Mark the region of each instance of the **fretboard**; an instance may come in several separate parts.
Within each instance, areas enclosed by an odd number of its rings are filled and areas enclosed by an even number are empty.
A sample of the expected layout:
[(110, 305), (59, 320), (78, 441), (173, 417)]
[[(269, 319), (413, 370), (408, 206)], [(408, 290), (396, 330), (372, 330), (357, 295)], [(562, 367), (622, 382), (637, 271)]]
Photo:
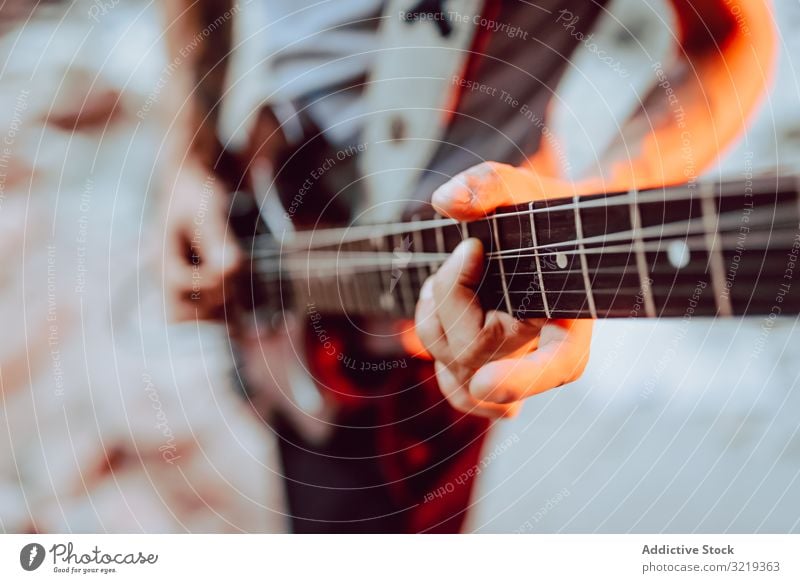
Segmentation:
[(486, 309), (504, 310), (520, 318), (579, 318), (674, 317), (791, 314), (800, 313), (800, 283), (794, 284), (800, 251), (800, 201), (796, 177), (771, 177), (725, 182), (720, 184), (696, 183), (662, 189), (551, 199), (498, 209), (494, 215), (467, 224), (439, 217), (411, 222), (308, 232), (255, 250), (255, 270), (261, 274), (266, 297), (280, 298), (281, 306), (361, 316), (412, 318), (420, 288), (464, 238), (475, 237), (482, 241), (486, 256), (484, 276), (478, 293)]

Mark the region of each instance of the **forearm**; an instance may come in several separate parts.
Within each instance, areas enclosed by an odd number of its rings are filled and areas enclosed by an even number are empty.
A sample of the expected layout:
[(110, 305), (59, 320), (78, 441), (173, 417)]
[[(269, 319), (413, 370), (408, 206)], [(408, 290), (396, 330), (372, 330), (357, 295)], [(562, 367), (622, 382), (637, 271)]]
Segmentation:
[[(641, 111), (623, 129), (623, 137), (612, 150), (607, 166), (611, 169), (609, 189), (639, 188), (694, 181), (716, 161), (720, 153), (741, 135), (754, 111), (766, 93), (775, 60), (775, 33), (767, 3), (763, 0), (742, 3), (734, 14), (732, 6), (723, 0), (673, 0), (679, 14), (680, 60), (674, 69), (666, 63), (652, 63), (651, 69), (656, 85)], [(632, 158), (625, 142), (642, 145)]]
[(196, 0), (177, 0), (162, 4), (162, 11), (167, 61), (164, 76), (167, 80), (158, 109), (158, 116), (167, 129), (168, 158), (180, 161), (187, 156), (211, 166), (218, 149), (215, 128), (217, 120), (212, 108), (216, 99), (215, 95), (224, 73), (224, 60), (216, 55), (225, 52), (226, 32), (219, 25), (213, 30), (223, 38), (212, 38), (204, 33), (205, 24), (209, 19), (214, 20), (216, 14), (225, 14), (226, 18), (221, 17), (216, 21), (223, 23), (233, 15), (224, 9), (227, 2), (200, 2)]

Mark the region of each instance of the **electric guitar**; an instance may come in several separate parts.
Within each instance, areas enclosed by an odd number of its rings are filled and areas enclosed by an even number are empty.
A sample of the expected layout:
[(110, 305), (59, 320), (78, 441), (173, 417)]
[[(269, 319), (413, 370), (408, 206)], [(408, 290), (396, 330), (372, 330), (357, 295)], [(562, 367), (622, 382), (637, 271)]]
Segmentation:
[[(389, 224), (269, 232), (257, 216), (260, 206), (246, 203), (232, 221), (250, 258), (240, 294), (250, 308), (250, 336), (243, 341), (239, 369), (254, 408), (260, 411), (280, 410), (289, 423), (278, 424), (282, 452), (294, 484), (310, 480), (331, 486), (321, 492), (343, 492), (342, 484), (319, 476), (340, 476), (342, 460), (353, 460), (348, 476), (364, 476), (358, 484), (368, 489), (381, 482), (393, 508), (410, 508), (407, 529), (417, 531), (444, 524), (453, 511), (469, 504), (469, 489), (455, 489), (431, 515), (432, 506), (420, 503), (420, 492), (437, 491), (478, 464), (488, 425), (485, 420), (454, 411), (439, 393), (430, 361), (407, 356), (392, 331), (374, 332), (369, 326), (412, 318), (423, 281), (436, 271), (460, 242), (469, 237), (480, 238), (485, 252), (484, 273), (477, 292), (485, 308), (508, 311), (518, 318), (690, 318), (704, 316), (758, 316), (770, 319), (800, 313), (800, 195), (795, 177), (767, 177), (718, 183), (693, 183), (673, 187), (542, 200), (504, 208), (480, 220), (464, 223), (433, 215)], [(375, 362), (407, 364), (373, 371)], [(330, 445), (325, 439), (325, 428), (336, 428)], [(376, 351), (374, 339), (392, 339)], [(349, 503), (332, 499), (332, 507)]]
[(249, 272), (251, 300), (274, 314), (290, 309), (302, 312), (309, 306), (322, 313), (386, 319), (412, 318), (420, 287), (462, 240), (472, 236), (481, 240), (485, 253), (485, 270), (478, 293), (485, 308), (507, 311), (518, 318), (592, 318), (790, 315), (800, 313), (800, 283), (796, 283), (800, 254), (800, 180), (781, 176), (713, 183), (703, 182), (632, 192), (601, 194), (542, 200), (500, 209), (484, 219), (466, 223), (436, 216), (409, 222), (304, 231), (282, 234), (252, 233), (243, 241), (252, 259)]

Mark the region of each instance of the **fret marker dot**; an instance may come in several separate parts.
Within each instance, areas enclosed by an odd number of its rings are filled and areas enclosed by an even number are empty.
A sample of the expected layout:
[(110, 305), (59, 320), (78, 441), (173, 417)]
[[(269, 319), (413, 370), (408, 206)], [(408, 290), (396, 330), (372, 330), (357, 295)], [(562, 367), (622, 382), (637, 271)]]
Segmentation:
[(562, 253), (556, 253), (556, 263), (558, 267), (562, 269), (566, 268), (568, 264), (568, 260), (566, 254)]
[(676, 268), (682, 268), (688, 266), (690, 259), (690, 254), (689, 249), (684, 241), (676, 240), (671, 242), (670, 242), (667, 248), (667, 253), (668, 259), (672, 266)]

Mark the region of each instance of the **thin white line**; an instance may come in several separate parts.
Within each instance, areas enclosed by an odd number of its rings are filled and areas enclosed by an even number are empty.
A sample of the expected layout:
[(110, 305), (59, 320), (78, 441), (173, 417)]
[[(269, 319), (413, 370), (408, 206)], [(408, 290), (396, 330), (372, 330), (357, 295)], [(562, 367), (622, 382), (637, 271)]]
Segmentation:
[[(379, 274), (380, 284), (380, 292), (379, 303), (382, 308), (388, 312), (393, 311), (396, 305), (395, 297), (390, 289), (391, 285), (391, 260), (394, 258), (392, 253), (388, 268), (384, 277), (384, 267), (382, 265)], [(377, 239), (378, 254), (385, 254), (386, 242), (383, 236), (378, 236)]]
[[(344, 302), (347, 296), (351, 296), (354, 300), (354, 311), (364, 313), (366, 305), (363, 300), (359, 283), (357, 280), (357, 271), (350, 268), (350, 266), (344, 265), (345, 271), (339, 274), (344, 276), (344, 280), (340, 277), (339, 285), (341, 286), (339, 290), (340, 296), (339, 301)], [(348, 248), (348, 253), (359, 253), (356, 251), (350, 251)], [(344, 312), (349, 311), (343, 304)], [(337, 258), (337, 267), (340, 265)]]
[[(286, 246), (293, 249), (337, 245), (345, 241), (369, 238), (378, 230), (385, 236), (408, 232), (414, 229), (428, 229), (440, 226), (448, 226), (459, 222), (448, 218), (440, 218), (434, 221), (424, 221), (404, 223), (396, 223), (372, 225), (359, 225), (340, 228), (296, 232), (290, 241), (283, 242)], [(597, 208), (610, 208), (629, 204), (628, 195), (611, 195), (604, 199), (591, 200), (580, 203), (580, 209)], [(639, 194), (638, 203), (644, 203), (653, 202), (662, 204), (671, 201), (690, 201), (692, 196), (686, 195), (675, 197), (663, 196), (662, 191), (658, 192), (645, 192)], [(567, 204), (532, 210), (534, 214), (558, 212), (576, 208), (575, 202)], [(520, 216), (532, 211), (511, 211), (495, 214), (499, 219), (508, 216)], [(263, 236), (259, 235), (250, 239), (257, 239), (261, 237), (273, 237), (269, 235)], [(463, 234), (466, 230), (466, 226), (462, 224), (461, 229)], [(756, 192), (753, 196), (762, 196), (761, 192)], [(737, 194), (723, 196), (741, 196)]]
[[(513, 310), (508, 290), (504, 265), (502, 259), (499, 263), (501, 278), (501, 283), (508, 313), (513, 315)], [(500, 242), (498, 225), (495, 217), (492, 217), (492, 222), (494, 229), (494, 236), (495, 244), (498, 250), (500, 249)]]
[[(584, 251), (585, 251), (583, 243), (579, 243), (579, 249), (581, 253), (579, 255), (582, 268), (587, 300), (590, 312), (593, 319), (597, 318), (596, 308), (589, 278), (588, 269), (588, 265)], [(578, 206), (579, 197), (575, 195), (574, 199), (575, 203), (575, 207), (574, 211), (575, 219), (576, 234), (579, 241), (583, 239), (583, 232), (580, 214), (580, 210)]]
[[(399, 281), (396, 282), (395, 289), (400, 288), (399, 293), (401, 301), (400, 303), (405, 315), (409, 314), (409, 309), (411, 314), (416, 303), (413, 290), (410, 285), (409, 276), (405, 273), (409, 266), (405, 264), (400, 269)], [(400, 249), (402, 254), (403, 244), (403, 239), (401, 234), (395, 234), (395, 248)], [(392, 278), (394, 278), (395, 266), (392, 267)], [(393, 256), (396, 253), (393, 250)]]
[(436, 249), (441, 253), (447, 253), (444, 249), (444, 234), (442, 231), (442, 225), (438, 221), (442, 218), (437, 214), (434, 222), (436, 222)]
[[(534, 254), (536, 269), (540, 286), (540, 290), (543, 302), (544, 311), (547, 318), (550, 319), (551, 315), (544, 286), (543, 277), (538, 252), (534, 251)], [(529, 214), (533, 248), (536, 249), (538, 245), (535, 225), (534, 224), (534, 214)], [(529, 205), (530, 210), (533, 211), (534, 203), (533, 201)]]
[(648, 317), (656, 317), (656, 312), (651, 283), (648, 274), (646, 257), (644, 251), (644, 243), (641, 236), (641, 215), (636, 200), (636, 191), (632, 190), (628, 195), (631, 196), (630, 213), (631, 223), (634, 235), (634, 245), (641, 288), (645, 305), (645, 312)]
[(469, 238), (469, 233), (468, 226), (467, 222), (462, 222), (461, 225), (462, 240), (467, 240), (465, 239)]
[[(659, 236), (662, 240), (669, 235), (683, 236), (691, 234), (705, 234), (705, 222), (699, 218), (682, 219), (668, 223), (642, 228), (639, 234), (643, 237)], [(750, 229), (763, 226), (775, 228), (775, 216), (783, 216), (783, 211), (795, 213), (795, 204), (783, 203), (770, 207), (756, 208), (750, 216)], [(629, 240), (633, 232), (629, 230), (604, 234), (586, 238), (581, 241), (571, 240), (542, 245), (537, 248), (542, 250), (574, 245), (578, 243), (589, 244)], [(289, 245), (260, 249), (252, 255), (256, 257), (277, 256), (295, 251), (313, 251), (318, 246), (318, 242), (309, 247)], [(741, 223), (741, 215), (733, 210), (719, 215), (718, 230), (737, 229)], [(424, 229), (440, 229), (444, 225), (458, 225), (449, 219), (434, 220), (415, 223), (406, 223), (406, 225), (422, 225)], [(516, 248), (502, 251), (502, 254), (506, 255), (533, 250), (530, 248)], [(245, 239), (248, 245), (255, 245), (257, 240), (264, 236), (260, 235), (255, 237)], [(512, 215), (517, 216), (530, 215), (529, 210)], [(326, 233), (326, 230), (308, 232), (309, 233)], [(412, 229), (402, 229), (399, 233), (406, 233)], [(462, 236), (466, 228), (465, 223), (461, 228)], [(487, 257), (493, 257), (497, 253), (487, 253)], [(342, 240), (331, 244), (338, 245), (346, 241)], [(373, 228), (373, 234), (367, 238), (376, 239)], [(623, 194), (620, 198), (629, 198)], [(758, 221), (764, 218), (764, 224)], [(347, 239), (357, 241), (364, 239)], [(504, 215), (497, 215), (499, 219)], [(403, 226), (402, 222), (396, 226)], [(563, 253), (570, 254), (569, 250)], [(572, 209), (575, 205), (569, 205)], [(307, 233), (303, 231), (298, 234)]]
[[(420, 252), (424, 252), (424, 246), (420, 230), (413, 230), (413, 243), (417, 248)], [(425, 272), (425, 267), (423, 263), (419, 263), (417, 266), (418, 273), (421, 279), (420, 282), (420, 288), (428, 276), (428, 273)], [(414, 221), (418, 221), (419, 217), (415, 215), (412, 219)], [(433, 270), (431, 269), (430, 273), (433, 273)]]
[(718, 314), (722, 316), (731, 316), (733, 312), (729, 296), (725, 294), (724, 260), (717, 244), (718, 233), (717, 226), (718, 215), (716, 209), (714, 191), (714, 186), (708, 183), (700, 184), (701, 208), (705, 234), (706, 249), (708, 254), (708, 263), (717, 306)]
[[(342, 265), (388, 269), (393, 255), (386, 252), (368, 253), (357, 253), (352, 256), (343, 256), (334, 251), (309, 252), (307, 257), (296, 257), (290, 254), (278, 257), (279, 261), (273, 258), (258, 258), (256, 264), (260, 266), (273, 267), (272, 271), (276, 273), (307, 270), (312, 265), (314, 269)], [(536, 249), (526, 250), (531, 252), (497, 257), (487, 256), (488, 260), (513, 259), (536, 257), (554, 257), (561, 255), (631, 254), (633, 248), (629, 245), (615, 245), (585, 249), (584, 251), (572, 250), (539, 253)], [(750, 235), (748, 248), (752, 250), (777, 250), (782, 245), (791, 246), (796, 240), (798, 230), (793, 228), (783, 237), (777, 237), (775, 233), (755, 233)], [(449, 254), (429, 253), (414, 253), (408, 264), (416, 265), (421, 262), (444, 261)], [(708, 251), (703, 234), (692, 238), (678, 239), (691, 251)], [(664, 241), (644, 242), (644, 251), (663, 251)], [(719, 240), (731, 250), (738, 241), (738, 235), (720, 236)], [(603, 268), (605, 273), (622, 273), (609, 268)], [(559, 270), (559, 273), (578, 273), (578, 270)]]

